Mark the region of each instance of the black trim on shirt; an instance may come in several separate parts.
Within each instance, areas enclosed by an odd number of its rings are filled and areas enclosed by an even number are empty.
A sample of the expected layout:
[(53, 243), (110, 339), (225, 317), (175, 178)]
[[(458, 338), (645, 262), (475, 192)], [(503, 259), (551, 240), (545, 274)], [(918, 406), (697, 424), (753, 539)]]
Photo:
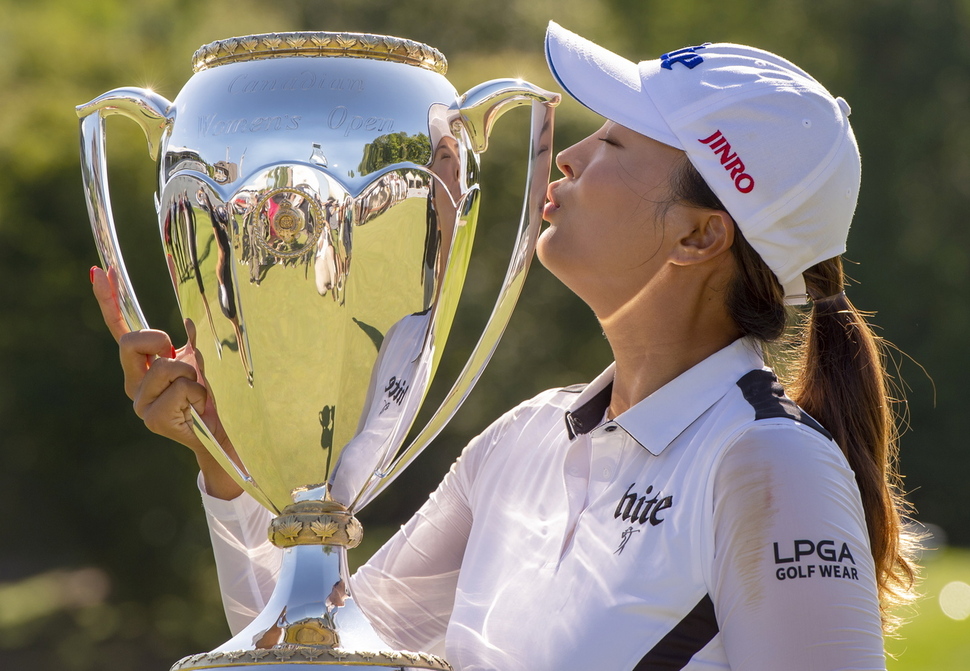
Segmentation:
[(717, 634), (719, 630), (715, 615), (714, 605), (710, 596), (706, 595), (691, 611), (642, 658), (632, 671), (676, 671), (684, 668), (695, 654), (705, 647)]
[(612, 382), (574, 411), (567, 411), (565, 416), (567, 432), (570, 439), (574, 439), (578, 435), (587, 434), (600, 424), (609, 406), (612, 392)]
[(776, 377), (772, 372), (765, 370), (753, 370), (748, 373), (738, 380), (737, 384), (745, 398), (755, 411), (755, 420), (775, 418), (788, 418), (801, 423), (815, 430), (830, 440), (834, 439), (832, 435), (816, 421), (786, 396), (783, 388), (778, 382)]

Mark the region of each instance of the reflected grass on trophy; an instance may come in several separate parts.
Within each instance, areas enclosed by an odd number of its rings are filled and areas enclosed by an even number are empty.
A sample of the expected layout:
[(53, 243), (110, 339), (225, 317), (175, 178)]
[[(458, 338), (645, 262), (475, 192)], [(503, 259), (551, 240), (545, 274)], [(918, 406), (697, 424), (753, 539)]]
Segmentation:
[[(304, 263), (290, 262), (268, 268), (258, 283), (239, 277), (236, 283), (241, 299), (238, 334), (247, 339), (254, 373), (253, 386), (247, 385), (237, 343), (221, 337), (222, 359), (230, 358), (240, 366), (220, 367), (221, 374), (236, 377), (235, 384), (222, 384), (216, 403), (249, 408), (249, 413), (240, 413), (235, 424), (223, 417), (229, 437), (245, 436), (235, 444), (245, 465), (259, 461), (259, 472), (272, 474), (276, 482), (256, 482), (262, 488), (314, 484), (326, 480), (334, 457), (356, 431), (359, 418), (341, 409), (362, 407), (368, 379), (383, 337), (399, 316), (422, 311), (421, 275), (423, 266), (425, 232), (420, 211), (427, 207), (423, 198), (408, 198), (352, 230), (353, 241), (341, 300), (330, 290), (321, 296), (314, 282), (313, 258)], [(217, 264), (203, 264), (205, 287), (216, 287)], [(304, 481), (287, 485), (295, 470)], [(305, 275), (305, 281), (294, 282), (291, 276), (295, 273)], [(383, 296), (381, 301), (367, 300), (367, 296)], [(200, 324), (200, 341), (208, 327)], [(415, 289), (402, 292), (400, 283)], [(292, 469), (293, 461), (303, 464), (300, 469)], [(286, 470), (276, 468), (275, 464), (289, 464)], [(207, 361), (207, 375), (215, 368)], [(217, 313), (218, 304), (208, 310)]]

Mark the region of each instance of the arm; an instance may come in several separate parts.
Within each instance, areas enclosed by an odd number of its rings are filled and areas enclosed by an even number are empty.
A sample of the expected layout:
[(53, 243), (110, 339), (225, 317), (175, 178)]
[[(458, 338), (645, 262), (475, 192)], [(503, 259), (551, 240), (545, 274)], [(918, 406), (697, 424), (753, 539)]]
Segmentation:
[(271, 595), (277, 581), (282, 559), (282, 551), (270, 543), (266, 535), (273, 514), (245, 493), (229, 501), (207, 494), (202, 473), (199, 482), (214, 555), (221, 594), (228, 624), (233, 635), (242, 630), (263, 608)]
[(835, 444), (808, 428), (787, 424), (767, 424), (749, 430), (728, 450), (716, 474), (714, 484), (714, 559), (712, 573), (712, 595), (725, 649), (733, 671), (781, 669), (832, 671), (838, 669), (872, 670), (885, 668), (876, 585), (864, 516), (854, 476)]
[(422, 650), (438, 654), (444, 654), (444, 638), (453, 609), (462, 561), (473, 523), (471, 500), (475, 480), (490, 449), (501, 434), (501, 422), (497, 422), (469, 444), (436, 490), (421, 508), (351, 579), (351, 593), (382, 638), (404, 649)]

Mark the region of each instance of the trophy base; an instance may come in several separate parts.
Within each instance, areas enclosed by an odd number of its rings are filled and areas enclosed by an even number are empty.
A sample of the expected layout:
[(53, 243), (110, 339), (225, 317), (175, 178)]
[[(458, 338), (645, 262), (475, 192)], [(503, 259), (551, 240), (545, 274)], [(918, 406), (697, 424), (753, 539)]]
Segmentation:
[(213, 669), (245, 669), (249, 671), (307, 671), (308, 666), (325, 666), (329, 669), (383, 670), (390, 669), (418, 669), (436, 671), (452, 671), (452, 667), (442, 658), (430, 654), (387, 649), (387, 644), (378, 636), (347, 590), (347, 547), (356, 546), (360, 539), (360, 524), (341, 506), (330, 501), (306, 500), (290, 505), (272, 522), (269, 539), (283, 550), (282, 563), (274, 592), (261, 612), (239, 633), (215, 650), (186, 657), (171, 667), (171, 671), (207, 671)]
[(206, 671), (211, 669), (244, 668), (248, 671), (305, 671), (308, 665), (325, 666), (332, 669), (351, 668), (356, 671), (397, 669), (403, 671), (410, 669), (424, 669), (438, 671), (452, 671), (452, 667), (443, 659), (426, 653), (415, 653), (403, 651), (351, 652), (338, 649), (322, 649), (305, 646), (256, 650), (202, 653), (184, 658), (171, 667), (171, 671)]

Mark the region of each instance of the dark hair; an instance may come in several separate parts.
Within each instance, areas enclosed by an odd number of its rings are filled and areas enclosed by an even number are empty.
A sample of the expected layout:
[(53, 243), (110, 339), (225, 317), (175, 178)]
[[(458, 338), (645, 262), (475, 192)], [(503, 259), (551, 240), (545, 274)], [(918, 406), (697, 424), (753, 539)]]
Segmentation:
[[(866, 320), (843, 293), (845, 281), (841, 256), (825, 260), (804, 271), (806, 287), (813, 304), (810, 314), (800, 319), (785, 304), (783, 289), (773, 273), (736, 227), (732, 250), (738, 270), (728, 289), (727, 304), (729, 312), (740, 332), (784, 353), (788, 392), (793, 400), (831, 433), (852, 467), (860, 490), (876, 571), (883, 627), (889, 633), (900, 623), (890, 609), (913, 599), (917, 568), (913, 557), (918, 547), (918, 539), (902, 525), (910, 509), (901, 492), (901, 478), (897, 469), (898, 435), (891, 380), (887, 373), (885, 343), (876, 336)], [(671, 181), (674, 200), (690, 206), (728, 211), (685, 156), (682, 169)]]

